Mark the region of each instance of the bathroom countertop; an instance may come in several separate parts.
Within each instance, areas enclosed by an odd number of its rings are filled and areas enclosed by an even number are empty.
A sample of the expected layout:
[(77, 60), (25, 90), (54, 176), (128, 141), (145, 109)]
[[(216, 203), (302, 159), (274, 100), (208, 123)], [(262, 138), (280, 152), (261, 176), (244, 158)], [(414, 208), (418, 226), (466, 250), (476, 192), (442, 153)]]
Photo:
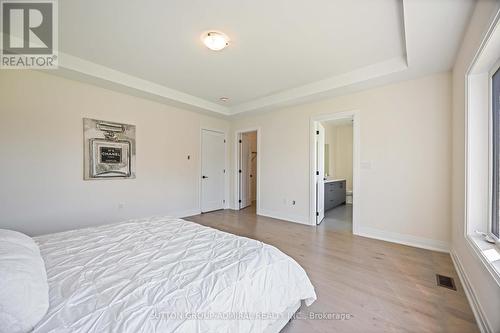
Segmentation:
[(346, 179), (328, 179), (323, 182), (325, 183), (338, 182), (342, 181), (346, 181)]

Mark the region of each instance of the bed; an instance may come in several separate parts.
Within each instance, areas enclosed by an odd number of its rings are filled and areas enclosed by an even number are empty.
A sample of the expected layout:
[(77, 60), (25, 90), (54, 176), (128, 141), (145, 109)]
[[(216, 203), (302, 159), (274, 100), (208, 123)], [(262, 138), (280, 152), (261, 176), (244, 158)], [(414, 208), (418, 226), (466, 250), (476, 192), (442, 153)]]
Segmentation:
[(51, 332), (279, 332), (303, 302), (309, 306), (317, 297), (305, 270), (291, 258), (274, 247), (252, 239), (237, 236), (180, 219), (157, 217), (34, 237), (45, 264), (49, 293), (49, 308), (47, 312), (34, 328), (34, 333)]

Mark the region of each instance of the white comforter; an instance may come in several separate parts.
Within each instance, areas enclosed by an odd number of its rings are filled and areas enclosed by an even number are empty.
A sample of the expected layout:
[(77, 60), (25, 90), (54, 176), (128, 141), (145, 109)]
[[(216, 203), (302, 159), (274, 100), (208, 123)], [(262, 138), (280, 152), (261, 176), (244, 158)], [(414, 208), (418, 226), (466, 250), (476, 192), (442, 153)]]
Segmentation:
[(251, 239), (240, 237), (179, 219), (163, 218), (153, 218), (35, 237), (46, 265), (49, 286), (50, 306), (48, 313), (35, 328), (35, 332), (262, 332), (272, 320), (257, 320), (265, 316), (269, 318), (281, 313), (288, 307), (302, 299), (309, 305), (316, 299), (314, 289), (304, 270), (292, 259), (272, 246)]

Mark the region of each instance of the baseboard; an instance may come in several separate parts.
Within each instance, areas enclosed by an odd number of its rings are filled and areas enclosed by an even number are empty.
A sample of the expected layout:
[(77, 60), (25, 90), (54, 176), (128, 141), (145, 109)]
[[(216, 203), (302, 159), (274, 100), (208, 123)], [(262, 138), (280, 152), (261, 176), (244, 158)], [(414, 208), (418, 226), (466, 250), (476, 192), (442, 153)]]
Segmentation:
[(274, 211), (267, 210), (263, 209), (259, 209), (257, 213), (257, 215), (278, 219), (286, 221), (291, 222), (308, 225), (310, 225), (308, 221), (308, 217), (301, 216), (299, 215), (285, 214)]
[(355, 235), (367, 237), (400, 244), (421, 248), (436, 251), (449, 253), (449, 244), (443, 241), (419, 237), (411, 235), (397, 233), (368, 227), (361, 226), (357, 226), (353, 231)]
[(192, 210), (187, 210), (183, 211), (175, 212), (169, 215), (181, 218), (197, 215), (201, 214), (201, 210), (199, 209), (190, 209)]
[(471, 283), (464, 269), (460, 259), (455, 251), (452, 248), (450, 252), (453, 263), (465, 292), (467, 298), (472, 310), (481, 333), (494, 333), (488, 321), (477, 298)]

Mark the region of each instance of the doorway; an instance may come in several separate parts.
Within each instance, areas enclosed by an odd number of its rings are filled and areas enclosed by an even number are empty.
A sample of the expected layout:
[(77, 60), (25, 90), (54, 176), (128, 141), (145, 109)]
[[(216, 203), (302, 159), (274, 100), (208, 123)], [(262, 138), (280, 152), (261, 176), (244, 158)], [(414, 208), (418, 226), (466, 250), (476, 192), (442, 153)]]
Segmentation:
[(237, 132), (237, 163), (236, 198), (236, 209), (243, 209), (249, 207), (254, 207), (258, 213), (259, 189), (259, 146), (259, 132), (256, 128), (255, 130), (250, 130)]
[(359, 160), (358, 156), (359, 150), (359, 117), (357, 111), (351, 111), (315, 117), (311, 118), (311, 180), (310, 191), (311, 211), (310, 224), (315, 225), (326, 224), (330, 227), (347, 232), (356, 233), (356, 221), (359, 214)]
[(200, 207), (202, 213), (223, 209), (225, 202), (225, 134), (217, 131), (202, 129), (201, 138), (201, 192)]

